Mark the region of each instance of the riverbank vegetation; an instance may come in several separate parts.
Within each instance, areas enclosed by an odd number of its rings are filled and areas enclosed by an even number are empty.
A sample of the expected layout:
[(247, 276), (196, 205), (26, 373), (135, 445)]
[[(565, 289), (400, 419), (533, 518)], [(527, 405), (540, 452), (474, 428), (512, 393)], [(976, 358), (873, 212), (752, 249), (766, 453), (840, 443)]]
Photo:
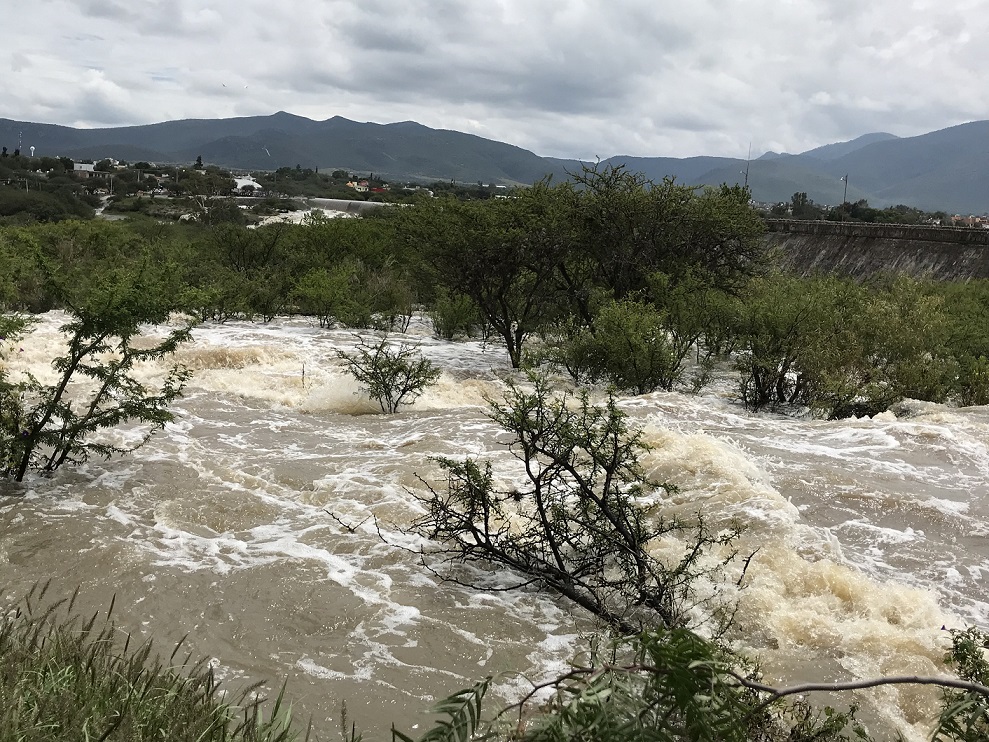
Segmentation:
[(159, 657), (150, 641), (138, 644), (117, 629), (112, 620), (112, 604), (105, 615), (83, 616), (75, 606), (76, 595), (69, 599), (51, 599), (45, 586), (39, 586), (0, 616), (0, 742), (95, 742), (99, 740), (163, 740), (209, 742), (286, 742), (303, 737), (291, 724), (291, 711), (280, 695), (269, 705), (257, 686), (230, 693), (221, 688), (208, 662), (194, 659), (177, 644), (168, 657)]
[[(46, 383), (30, 373), (12, 375), (4, 363), (30, 325), (29, 315), (0, 316), (0, 477), (21, 482), (30, 469), (47, 475), (67, 463), (81, 464), (94, 455), (104, 458), (134, 450), (173, 418), (168, 406), (181, 394), (188, 372), (179, 365), (172, 366), (160, 382), (140, 382), (134, 372), (142, 363), (161, 360), (173, 354), (179, 344), (189, 339), (189, 324), (167, 332), (164, 338), (150, 339), (142, 334), (143, 325), (164, 325), (172, 311), (175, 286), (169, 280), (169, 272), (144, 260), (102, 266), (98, 274), (82, 277), (71, 263), (55, 265), (39, 254), (35, 277), (46, 296), (46, 300), (64, 309), (68, 319), (61, 329), (65, 337), (65, 351), (51, 360), (54, 377)], [(95, 436), (99, 431), (129, 423), (141, 432), (134, 441), (118, 442)]]
[(605, 383), (630, 393), (703, 389), (715, 368), (734, 372), (737, 401), (752, 410), (808, 411), (828, 418), (879, 413), (906, 397), (965, 405), (989, 402), (989, 287), (984, 280), (953, 284), (879, 276), (864, 283), (828, 276), (799, 278), (779, 272), (765, 246), (762, 223), (742, 188), (696, 190), (674, 182), (649, 183), (619, 168), (585, 171), (579, 186), (540, 184), (503, 199), (428, 198), (408, 207), (381, 208), (359, 219), (307, 218), (304, 225), (273, 224), (254, 229), (220, 216), (193, 223), (164, 223), (144, 218), (115, 223), (70, 221), (3, 227), (0, 233), (0, 305), (8, 312), (35, 312), (68, 306), (47, 276), (61, 274), (84, 286), (116, 266), (167, 266), (174, 291), (170, 308), (206, 321), (268, 321), (279, 314), (305, 314), (323, 325), (402, 331), (417, 310), (432, 318), (438, 336), (448, 339), (476, 336), (502, 345), (514, 368), (556, 367), (579, 383)]
[[(675, 182), (650, 183), (622, 169), (585, 170), (575, 185), (542, 183), (503, 199), (432, 198), (350, 219), (308, 218), (300, 225), (282, 223), (252, 228), (221, 215), (183, 224), (141, 218), (119, 222), (29, 220), (0, 226), (0, 473), (20, 480), (31, 468), (49, 473), (62, 463), (118, 452), (123, 447), (86, 440), (90, 433), (131, 419), (160, 429), (186, 377), (177, 367), (152, 389), (129, 374), (140, 361), (167, 357), (189, 334), (185, 320), (160, 341), (138, 336), (142, 328), (179, 315), (199, 322), (267, 321), (284, 314), (303, 314), (319, 325), (369, 330), (383, 339), (340, 358), (384, 412), (395, 412), (438, 374), (406, 345), (389, 345), (385, 333), (405, 332), (415, 312), (432, 318), (436, 335), (452, 342), (473, 336), (501, 346), (518, 376), (488, 414), (504, 431), (521, 472), (516, 489), (499, 490), (485, 460), (434, 460), (442, 476), (424, 481), (424, 516), (412, 529), (439, 546), (421, 555), (430, 570), (463, 563), (499, 564), (519, 574), (519, 583), (552, 590), (598, 617), (611, 633), (590, 654), (514, 707), (515, 718), (481, 715), (487, 680), (441, 703), (446, 720), (421, 739), (843, 740), (868, 738), (851, 713), (823, 712), (779, 701), (790, 693), (760, 685), (756, 668), (719, 641), (732, 607), (696, 590), (699, 579), (733, 570), (735, 528), (712, 530), (703, 521), (665, 521), (659, 515), (666, 489), (644, 477), (637, 463), (643, 444), (615, 403), (615, 393), (698, 392), (716, 375), (732, 379), (736, 402), (748, 409), (835, 418), (879, 414), (907, 398), (964, 405), (989, 403), (989, 283), (946, 284), (883, 276), (864, 284), (827, 276), (805, 278), (782, 274), (764, 245), (763, 224), (742, 187), (698, 190)], [(927, 682), (956, 688), (938, 728), (939, 739), (983, 739), (987, 715), (977, 633), (958, 638), (952, 656), (962, 678), (879, 679), (876, 683)], [(9, 367), (32, 313), (64, 310), (68, 351), (53, 360), (57, 381), (46, 385)], [(151, 658), (127, 659), (126, 649), (106, 661), (126, 664), (123, 705), (83, 727), (91, 739), (142, 739), (117, 733), (134, 693), (148, 694), (137, 666)], [(96, 644), (80, 646), (63, 675), (94, 684), (98, 631)], [(649, 548), (673, 536), (687, 545), (678, 560), (659, 560)], [(54, 679), (39, 690), (15, 684), (7, 707), (54, 692)], [(596, 406), (582, 389), (553, 389), (549, 377), (597, 387), (607, 400)], [(96, 397), (62, 396), (72, 380), (84, 377)], [(28, 645), (28, 655), (68, 641), (53, 628), (52, 639)], [(13, 615), (0, 634), (33, 636)], [(216, 689), (194, 668), (197, 689)], [(730, 579), (744, 578), (744, 558)]]
[[(622, 169), (586, 169), (575, 184), (540, 184), (504, 199), (429, 198), (408, 207), (382, 208), (357, 220), (309, 216), (303, 224), (273, 224), (253, 229), (225, 218), (192, 223), (72, 221), (0, 227), (0, 306), (10, 317), (59, 308), (80, 322), (115, 322), (105, 313), (119, 309), (126, 328), (71, 340), (78, 345), (115, 338), (113, 347), (124, 359), (104, 389), (107, 400), (129, 384), (119, 374), (135, 361), (168, 352), (180, 338), (137, 352), (129, 341), (139, 326), (179, 311), (199, 321), (269, 321), (280, 314), (306, 314), (323, 326), (403, 332), (417, 310), (432, 318), (437, 335), (449, 340), (474, 336), (502, 345), (514, 369), (558, 370), (578, 384), (607, 384), (622, 392), (701, 391), (714, 375), (734, 374), (735, 398), (749, 410), (810, 414), (831, 418), (879, 414), (906, 398), (963, 405), (989, 403), (989, 285), (984, 280), (950, 284), (881, 275), (864, 284), (832, 276), (798, 277), (779, 272), (765, 246), (762, 223), (743, 188), (696, 189), (673, 182), (650, 183)], [(5, 473), (22, 477), (29, 459), (49, 434), (26, 423), (34, 418), (75, 429), (60, 399), (26, 377), (15, 382), (0, 365)], [(147, 413), (153, 428), (168, 418), (163, 409), (181, 389), (180, 376), (165, 381)], [(89, 374), (90, 362), (71, 353), (55, 364)], [(99, 400), (85, 426), (122, 421), (102, 408)], [(9, 353), (16, 327), (11, 325), (0, 354)], [(135, 417), (137, 407), (119, 404), (118, 411)], [(88, 375), (99, 379), (110, 367), (100, 367)], [(97, 355), (111, 350), (109, 344), (90, 348)]]

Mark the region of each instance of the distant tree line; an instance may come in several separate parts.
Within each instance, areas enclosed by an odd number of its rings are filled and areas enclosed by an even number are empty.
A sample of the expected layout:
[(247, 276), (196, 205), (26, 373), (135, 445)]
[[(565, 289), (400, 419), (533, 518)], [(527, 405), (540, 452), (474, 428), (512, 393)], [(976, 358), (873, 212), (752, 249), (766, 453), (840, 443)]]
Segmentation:
[(7, 223), (25, 224), (36, 222), (52, 222), (67, 219), (91, 218), (99, 201), (78, 181), (72, 177), (73, 161), (67, 158), (41, 157), (25, 157), (15, 150), (15, 155), (0, 157), (0, 224)]
[(845, 202), (837, 206), (831, 207), (818, 204), (808, 198), (807, 192), (794, 192), (789, 202), (781, 202), (770, 207), (770, 214), (775, 217), (787, 217), (803, 220), (853, 221), (857, 222), (916, 225), (921, 224), (944, 224), (951, 216), (942, 210), (931, 212), (901, 204), (879, 209), (869, 206), (867, 199), (861, 199), (855, 202)]

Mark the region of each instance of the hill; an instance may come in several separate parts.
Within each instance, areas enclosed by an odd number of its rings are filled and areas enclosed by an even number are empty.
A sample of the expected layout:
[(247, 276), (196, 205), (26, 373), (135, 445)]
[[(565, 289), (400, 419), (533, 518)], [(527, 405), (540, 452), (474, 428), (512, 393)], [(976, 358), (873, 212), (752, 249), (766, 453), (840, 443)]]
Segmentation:
[[(581, 168), (581, 161), (541, 157), (520, 147), (457, 131), (433, 129), (411, 121), (386, 124), (356, 122), (337, 116), (320, 122), (285, 112), (270, 115), (221, 119), (193, 119), (117, 128), (85, 129), (0, 119), (0, 143), (12, 151), (19, 141), (36, 148), (36, 154), (95, 160), (108, 156), (129, 161), (191, 162), (201, 155), (205, 162), (242, 170), (273, 170), (286, 165), (370, 173), (389, 179), (425, 181), (448, 180), (505, 184), (529, 184), (548, 176), (558, 180)], [(748, 182), (755, 199), (766, 202), (787, 201), (794, 192), (802, 191), (819, 204), (837, 204), (845, 194), (844, 176), (848, 175), (848, 200), (867, 199), (872, 206), (883, 207), (900, 203), (929, 210), (941, 209), (961, 213), (985, 213), (989, 208), (989, 121), (978, 121), (914, 137), (899, 138), (887, 133), (869, 133), (850, 141), (830, 144), (795, 155), (769, 152), (749, 162), (742, 159), (704, 156), (684, 158), (616, 156), (603, 160), (606, 165), (624, 165), (656, 181), (668, 176), (700, 186)]]
[(875, 142), (897, 139), (895, 135), (887, 133), (870, 133), (849, 141), (829, 144), (804, 152), (801, 156), (812, 157), (823, 160), (834, 160), (857, 151), (866, 146)]

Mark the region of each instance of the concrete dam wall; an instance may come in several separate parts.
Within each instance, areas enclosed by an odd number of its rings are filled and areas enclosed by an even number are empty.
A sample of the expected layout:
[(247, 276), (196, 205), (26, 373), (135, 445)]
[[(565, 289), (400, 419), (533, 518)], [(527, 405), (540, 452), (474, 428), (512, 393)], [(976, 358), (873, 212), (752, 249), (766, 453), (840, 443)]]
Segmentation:
[(989, 278), (989, 230), (964, 228), (815, 221), (767, 220), (767, 244), (779, 252), (785, 269), (803, 276), (820, 273), (843, 275), (862, 279), (879, 274), (899, 274), (950, 281)]
[(386, 203), (322, 198), (307, 198), (300, 199), (307, 208), (322, 208), (334, 211), (338, 211), (354, 215), (359, 215), (380, 207), (391, 205)]

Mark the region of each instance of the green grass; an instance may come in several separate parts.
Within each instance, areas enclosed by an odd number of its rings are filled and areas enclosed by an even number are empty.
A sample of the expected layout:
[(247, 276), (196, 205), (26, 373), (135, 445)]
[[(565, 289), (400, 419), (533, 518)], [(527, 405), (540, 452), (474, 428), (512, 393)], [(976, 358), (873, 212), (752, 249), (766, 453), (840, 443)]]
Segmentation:
[(56, 740), (87, 742), (156, 740), (210, 742), (288, 742), (301, 736), (291, 727), (291, 708), (284, 703), (281, 692), (268, 709), (255, 684), (233, 694), (222, 690), (205, 660), (192, 661), (179, 642), (166, 661), (157, 655), (148, 641), (133, 647), (130, 636), (113, 626), (112, 605), (101, 620), (98, 614), (84, 619), (75, 608), (76, 594), (69, 600), (51, 601), (46, 598), (47, 584), (33, 588), (29, 594), (0, 617), (0, 742), (50, 742)]

